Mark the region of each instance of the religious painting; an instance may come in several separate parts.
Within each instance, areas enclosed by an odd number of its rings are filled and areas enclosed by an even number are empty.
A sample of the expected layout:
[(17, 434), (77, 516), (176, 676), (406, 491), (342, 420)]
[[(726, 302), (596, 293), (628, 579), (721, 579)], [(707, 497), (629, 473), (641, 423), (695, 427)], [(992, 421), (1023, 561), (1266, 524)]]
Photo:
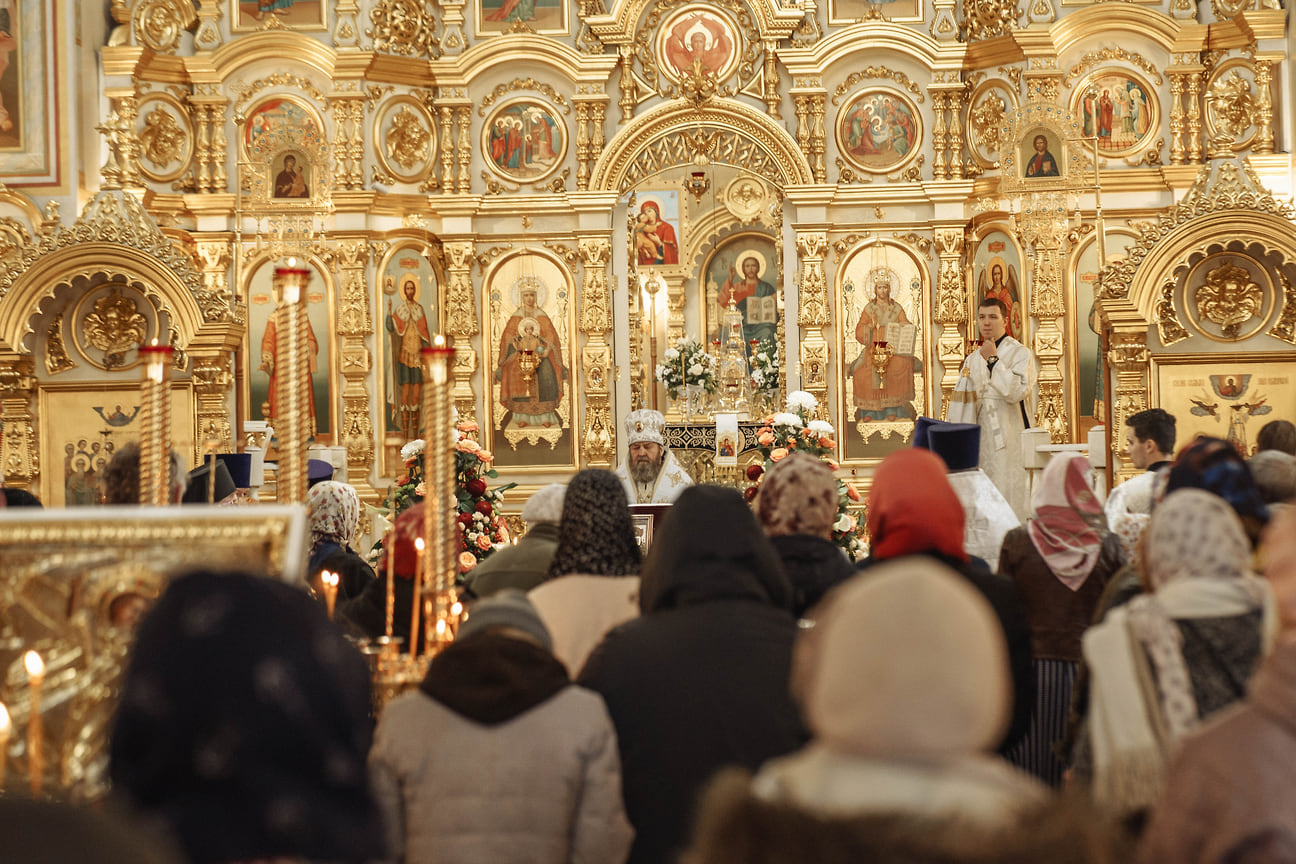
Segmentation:
[(1085, 137), (1097, 136), (1099, 154), (1114, 157), (1130, 155), (1149, 144), (1157, 132), (1159, 124), (1159, 106), (1155, 89), (1139, 75), (1123, 69), (1108, 68), (1095, 71), (1079, 81), (1071, 96), (1070, 112), (1077, 120)]
[(925, 413), (926, 396), (924, 360), (928, 326), (924, 318), (927, 285), (925, 271), (911, 252), (896, 244), (875, 240), (858, 245), (838, 269), (839, 301), (838, 355), (843, 366), (837, 389), (840, 401), (838, 438), (843, 461), (874, 461), (911, 442), (915, 419)]
[[(248, 337), (245, 343), (243, 363), (247, 418), (254, 421), (269, 421), (273, 428), (277, 402), (274, 390), (279, 372), (286, 362), (286, 339), (279, 338), (275, 319), (276, 297), (273, 285), (275, 262), (263, 261), (253, 269), (247, 283)], [(307, 265), (311, 272), (305, 295), (307, 318), (302, 344), (307, 355), (308, 396), (305, 402), (309, 417), (308, 436), (315, 444), (332, 444), (335, 425), (332, 372), (336, 365), (333, 354), (332, 288), (331, 281), (314, 260)]]
[(397, 435), (401, 444), (420, 437), (420, 424), (424, 382), (421, 361), (421, 349), (431, 346), (433, 337), (442, 330), (440, 323), (441, 307), (438, 278), (421, 245), (412, 244), (394, 249), (380, 270), (381, 295), (378, 300), (383, 324), (378, 328), (379, 344), (381, 400), (384, 413), (383, 433)]
[(842, 157), (857, 169), (874, 174), (895, 171), (916, 157), (921, 148), (922, 136), (921, 116), (913, 102), (901, 92), (887, 88), (868, 88), (854, 95), (839, 114), (836, 129), (837, 146)]
[(476, 0), (476, 31), (478, 35), (512, 32), (524, 25), (527, 31), (543, 35), (563, 35), (569, 32), (568, 4), (562, 0)]
[(991, 298), (1000, 300), (1006, 308), (1007, 335), (1025, 344), (1029, 344), (1027, 331), (1029, 318), (1028, 308), (1023, 300), (1022, 283), (1023, 272), (1021, 256), (1015, 241), (1004, 229), (992, 228), (984, 233), (972, 257), (972, 270), (974, 274), (974, 290), (969, 293), (969, 311), (968, 338), (975, 339), (977, 310), (984, 299)]
[[(1099, 286), (1100, 268), (1096, 238), (1090, 235), (1072, 258), (1070, 285), (1071, 308), (1068, 315), (1067, 360), (1069, 368), (1076, 370), (1074, 384), (1070, 389), (1070, 415), (1076, 419), (1074, 440), (1084, 440), (1091, 426), (1105, 421), (1109, 401), (1104, 380), (1103, 359), (1106, 348), (1095, 300)], [(1135, 239), (1134, 234), (1109, 228), (1105, 238), (1105, 251), (1109, 265), (1121, 259)]]
[(53, 0), (16, 1), (0, 2), (0, 180), (17, 185), (51, 185), (60, 183), (56, 99), (57, 76), (56, 72), (58, 27)]
[(1250, 255), (1239, 251), (1220, 251), (1196, 261), (1184, 282), (1184, 307), (1193, 330), (1213, 341), (1231, 343), (1243, 341), (1259, 333), (1272, 315), (1277, 299), (1271, 275), (1266, 265)]
[(574, 301), (572, 276), (553, 258), (544, 253), (524, 252), (502, 259), (486, 276), (486, 325), (482, 337), (487, 356), (489, 448), (494, 452), (497, 467), (565, 468), (575, 464), (573, 422), (576, 417), (574, 395), (576, 377), (573, 367)]
[[(327, 7), (324, 0), (233, 0), (234, 14), (233, 28), (235, 32), (254, 30), (269, 26), (298, 30), (322, 30), (327, 28)], [(273, 24), (268, 21), (272, 18), (277, 19)]]
[(680, 243), (676, 228), (679, 224), (679, 190), (662, 191), (647, 191), (635, 194), (638, 208), (633, 231), (633, 242), (638, 266), (679, 265)]
[(717, 354), (717, 343), (723, 340), (723, 316), (731, 302), (742, 316), (742, 338), (750, 353), (750, 344), (755, 340), (776, 341), (779, 316), (779, 267), (778, 248), (774, 238), (766, 234), (751, 232), (725, 238), (708, 256), (701, 271), (705, 280), (700, 287), (702, 332), (705, 344), (713, 346), (711, 353)]
[(657, 33), (657, 55), (660, 69), (669, 80), (678, 82), (685, 77), (700, 72), (704, 75), (713, 75), (719, 81), (725, 81), (738, 65), (740, 38), (737, 30), (731, 22), (711, 6), (694, 4), (680, 9), (664, 19)]
[(1296, 422), (1296, 361), (1270, 361), (1262, 354), (1232, 356), (1226, 359), (1204, 356), (1153, 359), (1156, 366), (1152, 402), (1176, 417), (1177, 441), (1182, 445), (1201, 435), (1227, 439), (1245, 458), (1253, 455), (1256, 449), (1255, 438), (1260, 427), (1271, 420), (1282, 419)]
[(249, 114), (242, 143), (245, 155), (255, 166), (248, 178), (249, 196), (256, 201), (286, 205), (310, 204), (328, 197), (331, 180), (328, 175), (327, 146), (322, 124), (314, 110), (293, 99), (273, 97), (259, 102)]
[(179, 101), (170, 93), (155, 93), (141, 100), (136, 121), (136, 131), (140, 146), (140, 168), (145, 177), (156, 182), (168, 182), (181, 176), (187, 168), (195, 147), (193, 129), (187, 113)]
[(877, 0), (873, 3), (868, 0), (829, 0), (828, 5), (829, 25), (845, 25), (872, 19), (879, 14), (891, 22), (922, 21), (922, 8), (920, 0)]
[[(40, 391), (40, 415), (41, 453), (48, 454), (42, 467), (40, 496), (46, 507), (68, 507), (96, 505), (100, 503), (100, 485), (103, 469), (116, 450), (127, 442), (140, 440), (142, 433), (142, 391), (137, 380), (124, 384), (81, 384), (75, 389), (64, 387), (42, 387)], [(194, 457), (193, 400), (189, 382), (174, 381), (170, 393), (170, 422), (171, 446), (189, 461)]]
[(488, 117), (482, 128), (482, 149), (488, 165), (493, 171), (508, 180), (519, 183), (539, 181), (556, 171), (563, 162), (567, 147), (566, 129), (558, 115), (547, 102), (529, 97), (522, 97), (502, 103)]
[(1052, 129), (1038, 128), (1029, 132), (1018, 144), (1018, 161), (1023, 179), (1031, 180), (1050, 178), (1061, 178), (1066, 177), (1065, 151), (1056, 133)]

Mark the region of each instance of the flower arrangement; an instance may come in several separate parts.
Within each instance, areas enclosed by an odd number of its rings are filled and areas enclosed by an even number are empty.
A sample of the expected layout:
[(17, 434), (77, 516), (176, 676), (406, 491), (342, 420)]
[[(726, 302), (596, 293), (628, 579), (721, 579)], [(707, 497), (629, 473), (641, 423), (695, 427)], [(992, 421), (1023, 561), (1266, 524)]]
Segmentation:
[[(499, 512), (503, 492), (514, 487), (514, 482), (490, 489), (486, 478), (498, 478), (498, 473), (493, 467), (493, 455), (481, 447), (472, 436), (480, 430), (473, 420), (456, 423), (457, 439), (455, 457), (456, 496), (459, 532), (459, 567), (463, 573), (491, 554), (498, 545), (509, 541), (506, 521)], [(400, 454), (406, 468), (393, 489), (393, 506), (397, 515), (422, 500), (426, 492), (423, 474), (423, 453), (426, 446), (424, 439), (417, 439), (402, 446)]]
[(779, 346), (775, 340), (769, 337), (757, 340), (751, 340), (750, 367), (750, 377), (756, 391), (773, 391), (778, 388), (780, 368)]
[(693, 385), (701, 386), (707, 393), (715, 393), (718, 387), (716, 357), (706, 352), (700, 343), (695, 339), (683, 339), (665, 351), (665, 362), (656, 366), (655, 378), (666, 386), (668, 395), (674, 399), (680, 396), (682, 388)]
[[(749, 465), (746, 478), (753, 483), (745, 492), (748, 501), (753, 499), (767, 470), (793, 452), (801, 452), (823, 460), (834, 472), (841, 466), (831, 457), (836, 447), (833, 426), (825, 420), (812, 419), (818, 403), (814, 396), (804, 391), (794, 391), (788, 395), (785, 411), (768, 416), (757, 433), (758, 448), (764, 458), (763, 463)], [(868, 553), (863, 538), (864, 527), (849, 510), (850, 503), (861, 501), (860, 494), (851, 482), (838, 478), (838, 518), (834, 525), (832, 539), (854, 562)]]

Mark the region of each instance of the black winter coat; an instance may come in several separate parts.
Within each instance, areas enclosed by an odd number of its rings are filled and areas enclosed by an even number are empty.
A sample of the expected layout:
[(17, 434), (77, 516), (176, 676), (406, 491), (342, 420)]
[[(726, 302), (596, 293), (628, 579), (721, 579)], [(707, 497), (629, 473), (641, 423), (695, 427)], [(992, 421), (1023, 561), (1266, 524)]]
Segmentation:
[(838, 546), (830, 540), (810, 535), (772, 536), (771, 541), (782, 562), (785, 573), (794, 591), (794, 614), (798, 617), (804, 617), (808, 610), (818, 603), (829, 590), (855, 574), (855, 567)]

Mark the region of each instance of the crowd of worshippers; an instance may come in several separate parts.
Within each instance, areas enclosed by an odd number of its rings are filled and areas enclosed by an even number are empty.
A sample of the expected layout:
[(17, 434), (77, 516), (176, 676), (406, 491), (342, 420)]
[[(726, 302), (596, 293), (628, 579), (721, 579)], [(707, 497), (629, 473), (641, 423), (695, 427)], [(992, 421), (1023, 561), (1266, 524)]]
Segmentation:
[[(1007, 532), (991, 561), (968, 553), (968, 510), (946, 461), (918, 446), (894, 452), (877, 468), (866, 504), (871, 555), (857, 567), (830, 540), (839, 489), (824, 462), (796, 453), (772, 466), (750, 505), (736, 490), (700, 484), (683, 488), (642, 556), (621, 476), (594, 469), (534, 492), (523, 509), (527, 535), (468, 574), (469, 615), (418, 686), (372, 717), (368, 671), (353, 639), (383, 633), (387, 586), (352, 548), (362, 508), (353, 488), (330, 480), (310, 488), (311, 573), (327, 567), (343, 575), (336, 623), (308, 593), (262, 577), (202, 571), (177, 578), (140, 623), (110, 743), (111, 801), (97, 813), (14, 799), (0, 800), (0, 856), (8, 861), (411, 862), (418, 864), (704, 864), (1016, 862), (1296, 862), (1296, 506), (1296, 426), (1270, 423), (1249, 461), (1228, 441), (1201, 437), (1176, 450), (1174, 417), (1156, 408), (1130, 416), (1123, 430), (1128, 460), (1143, 472), (1101, 499), (1085, 456), (1058, 453), (1042, 471), (1027, 522)], [(396, 636), (407, 640), (423, 504), (402, 514), (376, 571), (396, 573)]]

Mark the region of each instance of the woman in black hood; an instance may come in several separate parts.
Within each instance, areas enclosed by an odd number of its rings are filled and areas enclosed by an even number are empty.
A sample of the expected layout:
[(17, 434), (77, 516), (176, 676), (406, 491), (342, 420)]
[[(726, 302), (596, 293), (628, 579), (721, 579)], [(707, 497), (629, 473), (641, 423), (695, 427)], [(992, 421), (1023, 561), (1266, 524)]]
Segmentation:
[(788, 690), (792, 642), (796, 634), (792, 591), (778, 557), (738, 492), (713, 485), (686, 488), (663, 522), (642, 568), (640, 599), (642, 616), (613, 630), (588, 661), (578, 683), (602, 694), (618, 732), (627, 813), (637, 832), (628, 864), (667, 862), (686, 843), (690, 816), (705, 784), (720, 767), (734, 764), (753, 770), (767, 759), (796, 750), (807, 737)]

